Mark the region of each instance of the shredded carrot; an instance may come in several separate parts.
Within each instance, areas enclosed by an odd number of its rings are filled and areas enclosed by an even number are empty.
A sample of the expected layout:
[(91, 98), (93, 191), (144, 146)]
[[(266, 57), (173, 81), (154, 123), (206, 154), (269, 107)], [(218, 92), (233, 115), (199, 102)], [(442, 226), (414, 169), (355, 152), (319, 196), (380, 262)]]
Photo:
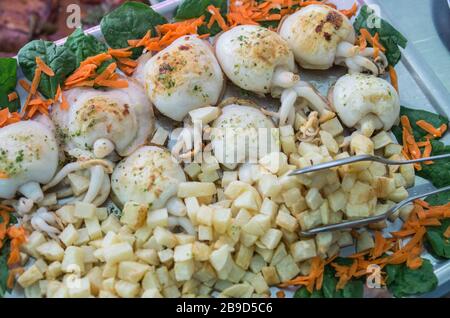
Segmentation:
[(119, 49), (113, 49), (109, 48), (108, 50), (108, 54), (116, 58), (126, 58), (130, 57), (133, 53), (130, 49), (132, 48), (130, 46), (129, 48)]
[(395, 69), (391, 64), (389, 67), (389, 73), (392, 85), (396, 90), (398, 92), (399, 92), (398, 77), (398, 76)]
[(18, 96), (16, 92), (11, 92), (13, 93), (8, 94), (8, 102), (12, 102), (18, 99)]
[(444, 237), (448, 239), (449, 237), (450, 239), (450, 226), (448, 226), (444, 233)]
[(442, 137), (442, 133), (440, 128), (436, 128), (431, 124), (427, 122), (424, 120), (420, 120), (416, 122), (417, 126), (418, 126), (422, 129), (436, 138)]
[[(17, 122), (20, 121), (21, 117), (19, 113), (15, 112), (11, 113), (10, 112), (8, 108), (3, 108), (5, 109), (0, 110), (0, 128), (4, 127), (6, 126)], [(2, 174), (3, 178), (8, 178), (8, 176), (5, 171)]]
[(340, 10), (340, 12), (349, 18), (349, 19), (353, 17), (357, 13), (358, 7), (357, 3), (355, 2), (351, 8), (346, 10)]
[(7, 287), (8, 289), (12, 289), (14, 286), (14, 282), (16, 275), (19, 275), (23, 273), (24, 271), (25, 270), (21, 267), (17, 267), (19, 268), (10, 269), (8, 274), (7, 283)]
[(10, 266), (11, 266), (15, 265), (20, 262), (20, 246), (24, 243), (26, 242), (26, 232), (24, 228), (16, 226), (12, 226), (7, 229), (7, 233), (9, 238), (11, 239), (10, 246), (10, 254), (6, 263)]
[(41, 58), (37, 56), (36, 59), (37, 68), (38, 68), (45, 74), (51, 77), (55, 76), (55, 74), (53, 70), (47, 65), (45, 63)]

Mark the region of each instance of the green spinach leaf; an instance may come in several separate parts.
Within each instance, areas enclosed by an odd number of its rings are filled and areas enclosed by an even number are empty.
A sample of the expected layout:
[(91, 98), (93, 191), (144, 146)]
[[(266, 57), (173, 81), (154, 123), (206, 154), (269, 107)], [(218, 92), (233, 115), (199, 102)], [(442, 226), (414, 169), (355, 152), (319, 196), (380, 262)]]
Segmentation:
[(7, 286), (7, 280), (9, 271), (7, 263), (7, 260), (10, 248), (9, 245), (9, 240), (5, 240), (4, 243), (3, 247), (0, 251), (0, 298), (4, 297), (5, 293), (8, 291)]
[[(208, 5), (212, 5), (219, 8), (221, 14), (225, 18), (228, 9), (226, 0), (184, 0), (180, 5), (177, 10), (175, 17), (176, 20), (180, 21), (199, 17), (203, 15), (205, 16), (206, 24), (210, 21), (211, 15), (207, 10)], [(199, 26), (198, 34), (205, 34), (209, 33), (212, 37), (222, 31), (216, 21), (209, 30), (206, 25)]]
[(387, 273), (387, 278), (386, 283), (389, 290), (395, 297), (402, 297), (422, 294), (433, 290), (438, 286), (438, 281), (434, 273), (432, 265), (428, 259), (423, 259), (423, 263), (420, 268), (413, 270), (408, 268), (405, 264), (395, 265), (387, 265), (385, 269)]
[[(422, 110), (413, 109), (401, 106), (400, 112), (400, 116), (404, 115), (408, 117), (416, 140), (422, 140), (428, 133), (418, 126), (417, 126), (416, 122), (420, 120), (424, 120), (428, 122), (434, 126), (434, 127), (439, 128), (443, 124), (449, 125), (449, 120), (445, 117), (441, 115)], [(401, 124), (397, 126), (394, 126), (392, 130), (398, 142), (402, 142), (402, 128)]]
[(67, 39), (64, 45), (71, 50), (74, 54), (76, 58), (76, 67), (78, 68), (81, 62), (90, 56), (94, 56), (108, 50), (106, 44), (98, 40), (92, 35), (86, 35), (81, 28), (77, 28)]
[(444, 237), (444, 233), (450, 225), (450, 217), (441, 221), (441, 226), (437, 227), (428, 227), (427, 229), (426, 238), (432, 249), (433, 254), (439, 257), (450, 259), (450, 239)]
[(429, 203), (431, 206), (435, 206), (444, 205), (450, 202), (450, 191), (445, 191), (447, 192), (443, 192), (436, 194), (432, 195), (426, 198), (425, 201)]
[(10, 93), (14, 92), (16, 86), (17, 78), (17, 61), (13, 58), (0, 58), (0, 109), (7, 107), (11, 112), (16, 111), (20, 108), (20, 100), (17, 99), (9, 103), (8, 96)]
[(47, 98), (53, 98), (57, 92), (58, 85), (62, 85), (67, 76), (75, 70), (76, 66), (76, 58), (70, 49), (65, 46), (58, 46), (52, 42), (40, 40), (34, 40), (25, 45), (19, 52), (18, 57), (19, 63), (26, 78), (31, 81), (34, 75), (36, 67), (36, 57), (40, 57), (54, 72), (56, 76), (50, 77), (45, 74), (41, 74), (41, 79), (39, 87), (40, 92)]
[(390, 65), (394, 66), (401, 60), (401, 52), (399, 47), (405, 48), (407, 44), (407, 39), (388, 22), (375, 15), (375, 13), (368, 5), (364, 5), (361, 9), (354, 23), (354, 27), (358, 34), (360, 29), (364, 28), (368, 30), (373, 37), (377, 32), (380, 38), (380, 42), (386, 49), (386, 56)]
[[(128, 40), (137, 39), (142, 38), (150, 29), (155, 35), (155, 27), (158, 25), (167, 23), (166, 18), (156, 12), (149, 6), (142, 3), (130, 1), (125, 3), (105, 16), (103, 18), (100, 25), (102, 33), (108, 45), (113, 48), (123, 48), (128, 47)], [(133, 49), (133, 58), (137, 58), (142, 53), (142, 49), (138, 48)]]
[[(443, 159), (438, 161), (434, 161), (434, 163), (430, 165), (422, 165), (422, 169), (420, 171), (416, 171), (417, 175), (430, 181), (435, 187), (439, 188), (444, 187), (450, 185), (450, 159)], [(450, 146), (446, 145), (439, 141), (431, 140), (432, 148), (432, 156), (450, 153)]]

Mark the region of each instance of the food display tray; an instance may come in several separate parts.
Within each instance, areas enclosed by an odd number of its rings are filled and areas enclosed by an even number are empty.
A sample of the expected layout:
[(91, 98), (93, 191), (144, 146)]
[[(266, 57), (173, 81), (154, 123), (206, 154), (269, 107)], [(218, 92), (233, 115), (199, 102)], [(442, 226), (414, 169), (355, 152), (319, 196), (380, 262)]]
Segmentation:
[[(450, 97), (449, 93), (411, 43), (403, 51), (403, 58), (396, 68), (398, 75), (401, 104), (409, 108), (422, 109), (450, 117)], [(326, 71), (299, 70), (302, 79), (311, 83), (326, 97), (330, 87), (335, 83), (338, 78), (346, 73), (346, 68), (336, 67)], [(442, 297), (450, 292), (450, 261), (436, 259), (425, 251), (423, 256), (432, 262), (439, 284), (437, 289), (431, 292), (418, 297)], [(250, 99), (261, 106), (270, 110), (277, 110), (279, 106), (279, 101), (271, 98), (263, 98), (249, 94), (232, 85), (227, 85), (226, 97), (234, 97)], [(167, 0), (151, 6), (154, 10), (170, 19), (173, 15), (177, 7), (182, 0)], [(402, 29), (391, 20), (387, 12), (383, 10), (382, 1), (376, 0), (357, 0), (361, 4), (376, 6), (378, 14), (384, 19), (388, 21), (402, 33)], [(340, 8), (347, 8), (352, 6), (355, 0), (334, 0), (333, 2)], [(101, 27), (97, 26), (84, 31), (102, 40)], [(384, 229), (386, 233), (398, 230), (401, 226), (401, 220), (392, 223), (388, 222), (388, 228)], [(159, 118), (158, 122), (161, 126), (173, 128), (173, 122)], [(342, 250), (344, 256), (354, 252), (354, 248), (350, 247)], [(15, 289), (11, 296), (16, 298), (24, 295)], [(420, 185), (429, 182), (418, 177), (415, 184)], [(447, 135), (443, 142), (450, 143), (450, 136)], [(65, 38), (55, 42), (60, 45), (64, 43)], [(290, 296), (292, 291), (288, 291), (286, 297)], [(24, 77), (20, 72), (19, 77)], [(20, 89), (19, 93), (25, 93)], [(24, 101), (25, 95), (21, 95)]]

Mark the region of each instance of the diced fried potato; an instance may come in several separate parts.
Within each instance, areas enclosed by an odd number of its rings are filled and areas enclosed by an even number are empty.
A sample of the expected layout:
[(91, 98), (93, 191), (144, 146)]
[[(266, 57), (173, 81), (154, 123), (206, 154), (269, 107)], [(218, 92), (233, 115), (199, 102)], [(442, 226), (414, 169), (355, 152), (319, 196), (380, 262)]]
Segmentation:
[(306, 203), (310, 209), (314, 210), (318, 208), (322, 204), (324, 199), (322, 197), (318, 189), (316, 188), (310, 188), (305, 197), (306, 201)]
[(152, 271), (147, 271), (142, 281), (142, 286), (144, 290), (153, 289), (159, 290), (161, 289), (161, 285), (160, 283), (157, 275), (156, 272)]
[(102, 222), (101, 227), (102, 230), (105, 234), (111, 231), (112, 232), (117, 233), (119, 230), (121, 226), (117, 216), (110, 214), (107, 219)]
[(291, 255), (289, 255), (285, 257), (276, 265), (275, 265), (278, 275), (280, 278), (281, 282), (284, 282), (289, 280), (293, 278), (299, 274), (300, 270), (298, 266), (294, 260)]
[(55, 280), (64, 273), (62, 271), (62, 266), (61, 262), (57, 261), (50, 263), (49, 265), (45, 274), (45, 275), (48, 280)]
[(75, 196), (79, 196), (88, 190), (90, 182), (89, 178), (73, 173), (69, 173), (71, 174), (68, 174), (67, 178), (70, 184), (72, 190)]
[(149, 288), (151, 289), (146, 289), (142, 295), (141, 298), (163, 298), (163, 297), (159, 291), (160, 290), (153, 288)]
[(194, 273), (195, 267), (194, 262), (191, 258), (190, 260), (181, 261), (179, 262), (175, 262), (174, 268), (176, 280), (179, 281), (189, 281)]
[(198, 224), (204, 225), (207, 226), (211, 226), (212, 224), (213, 214), (213, 210), (211, 207), (204, 205), (203, 204), (197, 212), (196, 219)]
[(153, 235), (155, 238), (157, 243), (163, 246), (165, 246), (169, 248), (173, 248), (177, 243), (177, 240), (174, 234), (168, 230), (159, 226), (158, 226), (154, 229), (154, 233)]
[(200, 225), (198, 228), (198, 239), (201, 241), (212, 241), (213, 239), (213, 230), (211, 226)]
[(319, 209), (314, 211), (309, 211), (300, 213), (297, 218), (299, 223), (302, 230), (308, 230), (312, 228), (316, 227), (321, 224), (322, 220), (322, 216)]
[(259, 159), (259, 164), (270, 172), (274, 174), (277, 174), (285, 169), (285, 167), (287, 164), (287, 155), (281, 152), (272, 152)]
[(375, 193), (371, 186), (365, 183), (358, 181), (357, 181), (354, 186), (350, 192), (349, 196), (348, 201), (351, 204), (362, 204), (367, 202), (371, 200), (375, 195)]
[(145, 224), (146, 218), (147, 216), (148, 206), (131, 201), (125, 203), (120, 220), (121, 223), (127, 225), (133, 229), (137, 229)]
[(409, 219), (410, 215), (414, 208), (414, 206), (413, 204), (409, 204), (403, 207), (399, 210), (399, 215), (401, 219), (405, 222)]
[(175, 262), (181, 262), (191, 260), (193, 257), (193, 244), (186, 244), (182, 245), (179, 245), (175, 247), (174, 254), (174, 258)]
[(261, 272), (266, 282), (269, 286), (278, 285), (280, 282), (276, 269), (274, 266), (266, 266), (262, 268)]
[(17, 280), (18, 283), (24, 288), (26, 288), (32, 285), (38, 281), (44, 278), (43, 275), (36, 265), (31, 265), (25, 272), (21, 274)]
[(75, 205), (74, 216), (78, 218), (84, 219), (93, 218), (96, 216), (96, 206), (92, 204), (83, 202), (76, 202)]
[(245, 270), (247, 270), (250, 265), (251, 260), (253, 256), (254, 250), (254, 248), (245, 246), (241, 244), (236, 255), (235, 256), (235, 264), (239, 266)]
[(195, 197), (203, 197), (213, 195), (217, 193), (217, 190), (215, 184), (211, 182), (181, 182), (178, 187), (178, 197), (182, 198)]
[(381, 177), (376, 177), (374, 180), (372, 185), (375, 191), (375, 193), (378, 198), (382, 198), (385, 199), (389, 197), (391, 193), (395, 191), (396, 187), (395, 181), (393, 178)]
[(116, 281), (114, 287), (116, 294), (123, 298), (133, 298), (137, 296), (139, 292), (140, 289), (139, 284), (135, 283), (128, 282), (123, 280)]
[(358, 234), (360, 235), (358, 236), (356, 246), (357, 252), (361, 252), (372, 248), (375, 246), (374, 241), (371, 235), (368, 231), (364, 231)]
[(232, 216), (231, 209), (227, 208), (218, 208), (214, 210), (213, 214), (213, 218), (212, 222), (213, 226), (215, 232), (222, 234), (226, 233), (226, 232), (232, 221)]
[(151, 143), (157, 145), (164, 145), (169, 135), (169, 131), (160, 126), (158, 126), (151, 140)]
[(409, 196), (407, 191), (404, 186), (396, 189), (392, 192), (388, 195), (388, 199), (393, 201), (395, 202), (399, 202), (405, 200)]
[(402, 151), (403, 147), (402, 145), (392, 143), (387, 145), (386, 146), (384, 149), (384, 156), (386, 157), (390, 157), (394, 155), (400, 155)]
[(295, 231), (298, 227), (298, 223), (295, 217), (294, 217), (288, 213), (284, 212), (280, 210), (276, 218), (276, 224), (280, 227), (286, 230), (291, 232)]
[(222, 293), (218, 296), (220, 297), (235, 298), (250, 298), (253, 293), (254, 289), (250, 284), (246, 283), (241, 283), (243, 284), (236, 284), (222, 291)]
[(147, 217), (146, 221), (148, 226), (153, 229), (159, 226), (162, 227), (167, 227), (168, 225), (168, 210), (165, 208), (164, 208), (156, 210), (150, 211), (147, 213)]
[(153, 249), (140, 249), (135, 252), (136, 256), (139, 260), (144, 262), (150, 265), (159, 265), (159, 260), (157, 251)]
[(268, 229), (260, 239), (263, 244), (269, 249), (275, 249), (278, 245), (281, 240), (283, 234), (280, 230), (271, 228), (272, 229)]
[(321, 254), (326, 254), (328, 251), (333, 242), (333, 234), (330, 232), (325, 232), (321, 233), (318, 233), (315, 238), (315, 240), (317, 248), (317, 252)]
[(38, 231), (34, 231), (27, 237), (27, 241), (21, 246), (21, 250), (22, 250), (26, 253), (35, 258), (38, 258), (39, 256), (38, 252), (36, 250), (37, 247), (45, 243), (47, 241), (42, 233)]
[(252, 280), (251, 283), (251, 284), (255, 289), (256, 292), (261, 294), (265, 294), (269, 292), (269, 287), (266, 282), (263, 276), (259, 271)]
[(161, 263), (168, 263), (172, 261), (174, 253), (172, 249), (168, 248), (169, 249), (165, 249), (158, 252), (158, 256)]
[(334, 137), (335, 137), (343, 132), (343, 130), (344, 130), (342, 125), (337, 117), (334, 117), (334, 118), (325, 122), (320, 125), (321, 130), (325, 131), (329, 133)]
[(258, 214), (254, 216), (244, 225), (243, 224), (242, 230), (248, 233), (259, 237), (260, 236), (262, 235), (269, 229), (270, 225), (270, 217), (266, 215), (262, 214)]
[(75, 216), (75, 206), (73, 205), (65, 205), (59, 209), (55, 212), (58, 217), (60, 218), (63, 223), (67, 224), (71, 223), (72, 224), (76, 223), (78, 220)]
[(236, 181), (237, 181), (238, 177), (238, 172), (236, 171), (224, 171), (223, 174), (221, 184), (223, 188), (226, 188), (231, 182)]
[(137, 283), (142, 280), (142, 279), (147, 271), (151, 268), (147, 265), (132, 261), (123, 261), (118, 264), (118, 270), (117, 275), (119, 279), (127, 281), (133, 283)]
[(72, 246), (67, 247), (67, 248), (64, 253), (64, 257), (62, 263), (62, 267), (63, 272), (70, 273), (83, 273), (85, 269), (84, 264), (84, 256), (83, 251), (80, 247)]
[(86, 228), (81, 228), (77, 230), (78, 236), (78, 237), (74, 245), (80, 246), (88, 243), (90, 239), (88, 229)]
[(373, 142), (375, 150), (380, 149), (390, 144), (392, 144), (393, 141), (389, 134), (385, 131), (383, 130), (371, 138)]
[(188, 176), (192, 179), (196, 179), (197, 177), (201, 172), (201, 166), (197, 163), (190, 163), (184, 167), (184, 170)]
[(341, 189), (337, 191), (328, 195), (327, 199), (329, 204), (329, 206), (333, 212), (336, 212), (344, 209), (346, 205), (347, 201), (347, 194)]
[(74, 286), (67, 286), (67, 291), (69, 298), (87, 298), (91, 296), (91, 288), (89, 279), (86, 277), (82, 278), (80, 278)]
[(207, 244), (200, 242), (194, 242), (192, 246), (192, 253), (195, 261), (204, 261), (208, 260), (211, 253), (211, 249)]
[(321, 130), (319, 133), (322, 144), (326, 147), (328, 151), (334, 154), (337, 154), (339, 151), (339, 146), (338, 144), (333, 137), (333, 135), (328, 132), (324, 130)]
[(125, 243), (120, 243), (109, 245), (111, 246), (104, 247), (104, 252), (103, 254), (105, 259), (107, 263), (118, 263), (124, 261), (133, 260), (134, 256), (133, 250), (130, 244), (123, 242)]
[(90, 240), (94, 240), (102, 238), (102, 232), (99, 221), (95, 216), (94, 218), (86, 219), (85, 220), (85, 225), (89, 235)]
[(199, 121), (204, 125), (205, 125), (213, 121), (219, 116), (221, 111), (219, 107), (211, 106), (207, 106), (209, 107), (204, 107), (196, 109), (190, 111), (189, 114), (193, 122), (198, 121)]
[(64, 256), (64, 250), (56, 241), (52, 240), (51, 240), (39, 245), (35, 250), (47, 260), (50, 261), (62, 261)]
[(259, 208), (257, 201), (253, 192), (249, 191), (245, 191), (234, 200), (233, 205), (236, 209), (241, 209), (243, 208), (252, 211), (257, 211)]
[(217, 171), (218, 170), (207, 170), (209, 171), (204, 171), (198, 175), (199, 182), (200, 181), (204, 183), (206, 182), (210, 182), (212, 183), (220, 179), (220, 177)]
[(218, 274), (219, 279), (226, 279), (228, 275), (231, 271), (232, 270), (233, 262), (230, 252), (230, 247), (226, 245), (224, 245), (218, 249), (213, 251), (210, 255), (209, 260), (211, 264)]
[(368, 203), (355, 204), (348, 202), (344, 210), (344, 212), (349, 219), (360, 218), (368, 217), (371, 213), (370, 207)]
[(353, 188), (356, 182), (357, 178), (357, 174), (352, 173), (344, 174), (341, 185), (343, 191), (346, 192), (350, 192)]
[(407, 164), (405, 165), (401, 165), (400, 168), (400, 172), (402, 175), (406, 182), (406, 187), (410, 187), (414, 186), (415, 180), (415, 170), (413, 165), (411, 164)]
[(356, 132), (352, 136), (350, 144), (350, 148), (352, 153), (356, 155), (361, 155), (366, 154), (373, 155), (374, 153), (374, 145), (373, 141), (369, 138), (361, 134)]
[(316, 256), (317, 255), (316, 250), (316, 244), (313, 238), (308, 240), (305, 240), (299, 241), (290, 245), (290, 251), (293, 258), (296, 262), (300, 262), (311, 258)]
[(272, 174), (263, 174), (258, 181), (258, 189), (261, 194), (265, 197), (274, 197), (278, 195), (281, 191), (282, 189), (281, 184), (276, 176)]

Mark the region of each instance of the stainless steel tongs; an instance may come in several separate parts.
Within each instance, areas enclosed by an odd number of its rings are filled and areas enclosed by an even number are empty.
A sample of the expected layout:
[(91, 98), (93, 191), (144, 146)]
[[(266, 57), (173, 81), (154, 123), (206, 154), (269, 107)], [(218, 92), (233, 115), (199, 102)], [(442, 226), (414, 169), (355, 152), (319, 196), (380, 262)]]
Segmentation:
[[(396, 204), (383, 214), (360, 219), (327, 225), (300, 232), (301, 236), (311, 236), (319, 233), (354, 228), (363, 226), (385, 220), (387, 218), (399, 209), (415, 200), (450, 190), (450, 186), (438, 189), (436, 189), (430, 184), (426, 184), (408, 189), (409, 197), (406, 199)], [(424, 158), (401, 161), (391, 160), (376, 156), (368, 155), (360, 155), (336, 160), (292, 171), (289, 175), (292, 176), (304, 174), (327, 169), (357, 162), (364, 161), (374, 161), (389, 165), (399, 165), (423, 162), (426, 161), (435, 161), (450, 158), (450, 154), (446, 154)]]

